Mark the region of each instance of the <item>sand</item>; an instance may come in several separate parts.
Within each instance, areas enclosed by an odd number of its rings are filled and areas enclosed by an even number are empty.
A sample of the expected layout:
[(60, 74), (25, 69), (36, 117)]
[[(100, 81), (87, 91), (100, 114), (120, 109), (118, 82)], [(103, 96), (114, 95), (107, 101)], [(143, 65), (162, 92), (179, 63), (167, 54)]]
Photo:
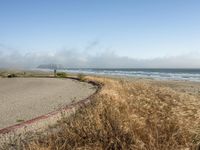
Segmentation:
[[(177, 92), (184, 93), (195, 96), (196, 97), (200, 98), (200, 82), (191, 81), (181, 80), (162, 80), (150, 78), (135, 77), (113, 76), (109, 78), (113, 78), (116, 79), (129, 81), (133, 82), (135, 81), (139, 81), (151, 84), (155, 86), (162, 87), (167, 87), (172, 89), (176, 91)], [(106, 77), (108, 78), (110, 77)]]
[(42, 78), (0, 78), (0, 129), (13, 125), (22, 121), (28, 120), (50, 112), (61, 108), (67, 105), (67, 104), (75, 102), (86, 98), (92, 94), (96, 91), (96, 87), (93, 86), (87, 83), (77, 81), (69, 79)]

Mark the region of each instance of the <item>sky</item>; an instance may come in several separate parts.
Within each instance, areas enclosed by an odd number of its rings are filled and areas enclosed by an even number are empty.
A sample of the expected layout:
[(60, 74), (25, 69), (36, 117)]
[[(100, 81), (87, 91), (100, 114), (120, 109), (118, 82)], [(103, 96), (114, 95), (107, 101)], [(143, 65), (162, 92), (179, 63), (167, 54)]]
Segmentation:
[(158, 68), (200, 68), (200, 0), (104, 0), (0, 0), (0, 68), (9, 67), (32, 68), (36, 67), (41, 64), (55, 63), (64, 65), (68, 67), (78, 67), (119, 68)]

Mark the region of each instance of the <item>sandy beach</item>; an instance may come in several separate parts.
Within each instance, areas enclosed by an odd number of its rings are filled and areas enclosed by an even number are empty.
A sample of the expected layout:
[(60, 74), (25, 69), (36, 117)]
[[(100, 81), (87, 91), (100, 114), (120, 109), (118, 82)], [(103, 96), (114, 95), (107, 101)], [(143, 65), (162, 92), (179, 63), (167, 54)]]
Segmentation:
[(10, 79), (6, 78), (0, 78), (0, 118), (0, 129), (23, 121), (31, 119), (58, 109), (70, 103), (78, 101), (86, 98), (92, 94), (96, 91), (95, 87), (87, 83), (80, 82), (73, 80), (69, 79), (37, 78), (14, 78)]

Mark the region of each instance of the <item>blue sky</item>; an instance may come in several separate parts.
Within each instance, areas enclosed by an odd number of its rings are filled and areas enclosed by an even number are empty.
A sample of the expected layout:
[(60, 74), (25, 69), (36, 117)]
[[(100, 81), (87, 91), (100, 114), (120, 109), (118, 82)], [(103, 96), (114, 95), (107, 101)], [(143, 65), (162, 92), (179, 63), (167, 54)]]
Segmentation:
[[(199, 55), (200, 51), (200, 1), (196, 0), (107, 0), (0, 0), (0, 51), (1, 59), (11, 59), (16, 52), (20, 58), (32, 55), (30, 58), (35, 59), (38, 55), (42, 60), (42, 56), (48, 54), (49, 58), (55, 56), (59, 59), (58, 54), (62, 53), (66, 50), (67, 55), (71, 54), (75, 59), (76, 55), (80, 59), (86, 61), (90, 61), (91, 57), (108, 57), (111, 59), (115, 57), (141, 60), (179, 58), (187, 56), (193, 61), (193, 57)], [(191, 67), (200, 67), (200, 63), (197, 58), (197, 63), (191, 62)], [(61, 63), (68, 64), (66, 61), (60, 61), (53, 57), (53, 61)], [(138, 67), (133, 63), (127, 66)], [(91, 66), (96, 66), (93, 64), (87, 64), (86, 67)], [(39, 63), (49, 62), (40, 60)], [(80, 57), (85, 53), (86, 57)], [(8, 63), (8, 60), (3, 62)], [(106, 65), (101, 67), (106, 67)]]

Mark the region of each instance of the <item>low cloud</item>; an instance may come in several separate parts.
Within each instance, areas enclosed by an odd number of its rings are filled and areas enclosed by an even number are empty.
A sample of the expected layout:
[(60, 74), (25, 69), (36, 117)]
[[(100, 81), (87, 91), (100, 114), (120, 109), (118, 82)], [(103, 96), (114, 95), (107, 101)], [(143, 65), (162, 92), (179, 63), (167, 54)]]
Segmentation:
[[(90, 54), (90, 51), (78, 51), (75, 49), (64, 49), (53, 52), (47, 52), (49, 53), (41, 52), (29, 52), (23, 53), (17, 50), (13, 49), (0, 45), (0, 68), (35, 68), (39, 65), (44, 64), (61, 64), (64, 66), (71, 68), (85, 68), (83, 67), (90, 68), (88, 67), (97, 68), (200, 68), (200, 53), (196, 52), (197, 53), (190, 53), (183, 55), (178, 56), (168, 57), (149, 59), (136, 59), (128, 57), (124, 57), (120, 56), (113, 52), (109, 51), (104, 51), (97, 54)], [(94, 42), (91, 46), (88, 46), (90, 49), (98, 43)]]

